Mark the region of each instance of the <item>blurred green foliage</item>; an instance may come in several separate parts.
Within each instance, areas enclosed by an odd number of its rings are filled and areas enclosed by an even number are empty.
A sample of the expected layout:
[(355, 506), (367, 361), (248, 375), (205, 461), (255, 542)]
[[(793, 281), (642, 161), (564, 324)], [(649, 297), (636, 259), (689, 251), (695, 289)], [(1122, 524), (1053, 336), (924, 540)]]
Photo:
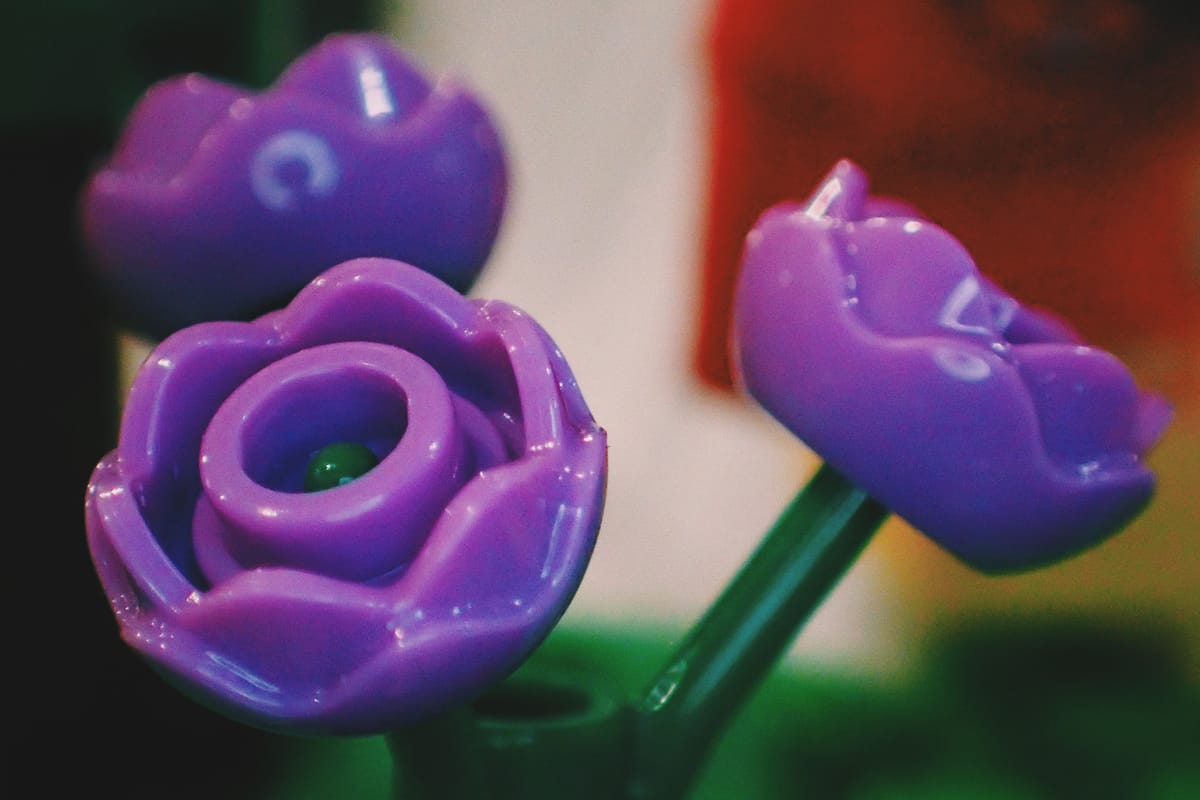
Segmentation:
[[(1200, 686), (1171, 631), (1122, 628), (1100, 619), (973, 619), (926, 642), (925, 657), (910, 679), (890, 681), (800, 668), (780, 668), (762, 686), (715, 749), (693, 796), (697, 800), (780, 800), (804, 797), (827, 800), (1182, 800), (1200, 797)], [(648, 629), (586, 628), (560, 627), (536, 656), (530, 666), (608, 675), (632, 694), (662, 664), (679, 632)], [(299, 800), (344, 796), (385, 799), (390, 785), (390, 760), (381, 738), (344, 741), (309, 741), (298, 744), (292, 769), (269, 796)]]

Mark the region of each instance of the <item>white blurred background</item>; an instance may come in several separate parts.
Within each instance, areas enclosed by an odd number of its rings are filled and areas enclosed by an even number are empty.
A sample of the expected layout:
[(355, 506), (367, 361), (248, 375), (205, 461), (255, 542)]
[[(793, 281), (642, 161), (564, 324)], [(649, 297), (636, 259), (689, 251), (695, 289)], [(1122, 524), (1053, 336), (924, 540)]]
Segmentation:
[[(570, 361), (596, 418), (609, 434), (609, 493), (599, 544), (568, 619), (683, 625), (695, 618), (731, 577), (816, 464), (805, 448), (752, 403), (708, 389), (691, 372), (707, 162), (707, 97), (702, 49), (709, 3), (699, 0), (615, 0), (557, 3), (540, 0), (511, 0), (482, 14), (478, 0), (403, 0), (387, 23), (404, 47), (433, 73), (454, 72), (480, 93), (497, 118), (509, 151), (513, 178), (507, 211), (496, 249), (473, 295), (503, 299), (527, 310), (547, 328)], [(793, 657), (848, 668), (885, 668), (896, 655), (896, 626), (882, 562), (867, 551), (798, 640)]]

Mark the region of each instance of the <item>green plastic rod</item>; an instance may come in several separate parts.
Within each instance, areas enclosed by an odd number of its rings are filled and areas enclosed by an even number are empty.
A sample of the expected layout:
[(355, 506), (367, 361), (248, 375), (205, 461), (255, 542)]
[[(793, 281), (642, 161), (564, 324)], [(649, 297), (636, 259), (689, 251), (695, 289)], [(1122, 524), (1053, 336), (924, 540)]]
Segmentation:
[(745, 566), (695, 626), (636, 703), (636, 727), (629, 797), (635, 800), (678, 800), (686, 795), (721, 732), (781, 656), (804, 623), (861, 552), (890, 511), (824, 464), (775, 523)]
[(579, 672), (561, 673), (525, 669), (467, 707), (387, 736), (394, 766), (392, 797), (397, 800), (621, 800), (627, 783), (631, 717), (626, 694), (602, 675)]

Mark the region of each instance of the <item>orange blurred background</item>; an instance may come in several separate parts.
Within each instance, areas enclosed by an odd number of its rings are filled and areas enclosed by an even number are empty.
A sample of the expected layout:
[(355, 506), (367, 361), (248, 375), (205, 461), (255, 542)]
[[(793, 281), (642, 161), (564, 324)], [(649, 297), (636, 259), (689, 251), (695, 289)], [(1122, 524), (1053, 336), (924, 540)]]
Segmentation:
[(1186, 631), (1193, 654), (1200, 654), (1200, 518), (1195, 489), (1200, 480), (1200, 159), (1200, 12), (1195, 4), (1109, 0), (965, 0), (835, 3), (812, 0), (718, 0), (705, 41), (711, 101), (708, 189), (701, 270), (702, 302), (694, 350), (694, 364), (703, 382), (723, 389), (731, 386), (727, 350), (730, 298), (744, 235), (761, 211), (780, 200), (802, 198), (838, 158), (851, 157), (871, 175), (873, 192), (907, 199), (963, 241), (983, 271), (1024, 302), (1045, 306), (1068, 318), (1090, 341), (1123, 357), (1142, 385), (1168, 396), (1178, 415), (1152, 459), (1161, 477), (1159, 494), (1149, 510), (1122, 534), (1075, 559), (1037, 573), (989, 579), (968, 571), (897, 520), (880, 536), (881, 553), (917, 619), (934, 626), (943, 615), (990, 611), (1100, 612), (1140, 622), (1152, 618)]

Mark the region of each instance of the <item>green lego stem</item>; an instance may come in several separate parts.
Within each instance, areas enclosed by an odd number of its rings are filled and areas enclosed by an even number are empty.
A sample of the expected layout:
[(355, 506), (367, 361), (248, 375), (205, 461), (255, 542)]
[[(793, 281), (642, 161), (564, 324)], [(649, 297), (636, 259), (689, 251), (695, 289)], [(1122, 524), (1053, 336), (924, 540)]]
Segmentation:
[(685, 796), (716, 739), (779, 658), (807, 620), (857, 557), (890, 512), (827, 465), (823, 465), (787, 508), (736, 577), (679, 646), (638, 702), (630, 794), (636, 800), (671, 800)]
[(469, 707), (388, 736), (395, 769), (394, 798), (406, 800), (446, 799), (507, 800), (569, 797), (573, 800), (678, 800), (685, 797), (707, 760), (710, 748), (889, 514), (888, 510), (828, 466), (822, 466), (779, 518), (737, 576), (694, 627), (641, 696), (631, 699), (596, 676), (579, 672), (545, 675), (523, 671)]
[(524, 670), (467, 707), (434, 718), (386, 737), (394, 765), (392, 795), (397, 800), (554, 800), (613, 800), (624, 797), (629, 768), (629, 744), (632, 739), (632, 713), (625, 694), (603, 676), (573, 671), (565, 673)]

